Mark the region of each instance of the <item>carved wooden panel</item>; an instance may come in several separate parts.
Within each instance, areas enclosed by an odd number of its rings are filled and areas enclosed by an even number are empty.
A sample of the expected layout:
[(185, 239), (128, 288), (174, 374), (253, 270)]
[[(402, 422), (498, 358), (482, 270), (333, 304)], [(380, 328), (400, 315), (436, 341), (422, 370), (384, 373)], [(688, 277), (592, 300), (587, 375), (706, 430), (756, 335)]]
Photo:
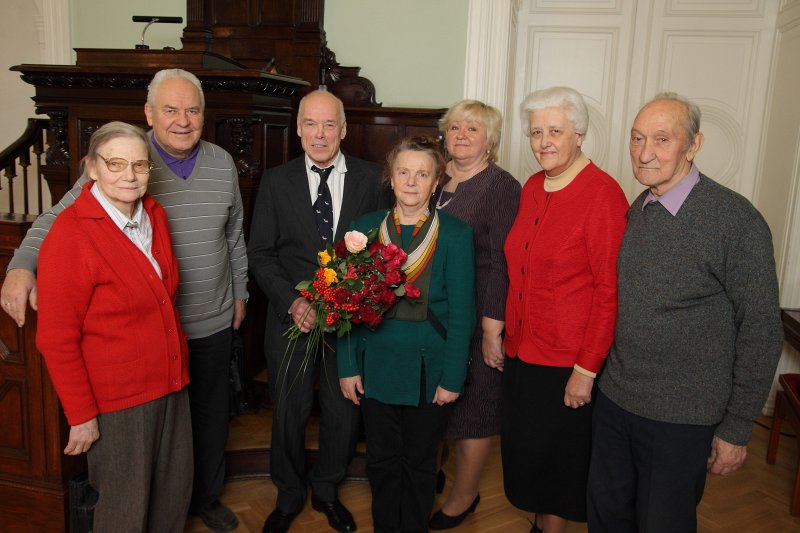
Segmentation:
[(382, 164), (384, 163), (387, 151), (396, 141), (405, 136), (412, 135), (425, 135), (435, 138), (439, 136), (438, 129), (438, 120), (447, 109), (380, 108), (367, 108), (345, 107), (347, 122), (347, 134), (342, 143), (342, 148), (347, 152), (357, 157)]
[(316, 86), (321, 82), (319, 64), (321, 49), (325, 42), (323, 23), (324, 0), (190, 0), (187, 10), (187, 23), (182, 39), (184, 50), (215, 52), (236, 60), (252, 68), (262, 69), (270, 65), (276, 67), (278, 72), (298, 77)]

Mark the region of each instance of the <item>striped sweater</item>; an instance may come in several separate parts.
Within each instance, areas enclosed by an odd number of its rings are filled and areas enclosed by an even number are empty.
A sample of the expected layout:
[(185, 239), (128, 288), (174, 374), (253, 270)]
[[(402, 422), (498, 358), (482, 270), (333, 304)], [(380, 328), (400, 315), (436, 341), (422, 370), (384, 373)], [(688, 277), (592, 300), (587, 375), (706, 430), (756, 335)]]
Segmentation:
[[(182, 325), (189, 339), (207, 337), (231, 325), (233, 315), (233, 299), (247, 299), (247, 265), (246, 248), (243, 233), (243, 208), (235, 166), (232, 157), (223, 148), (202, 140), (193, 173), (185, 180), (175, 175), (160, 157), (151, 140), (150, 153), (155, 165), (150, 174), (148, 193), (164, 207), (169, 221), (174, 253), (178, 261), (180, 280), (177, 303)], [(88, 178), (83, 175), (60, 202), (37, 218), (9, 264), (8, 269), (21, 268), (35, 272), (39, 249), (56, 216), (74, 202)]]

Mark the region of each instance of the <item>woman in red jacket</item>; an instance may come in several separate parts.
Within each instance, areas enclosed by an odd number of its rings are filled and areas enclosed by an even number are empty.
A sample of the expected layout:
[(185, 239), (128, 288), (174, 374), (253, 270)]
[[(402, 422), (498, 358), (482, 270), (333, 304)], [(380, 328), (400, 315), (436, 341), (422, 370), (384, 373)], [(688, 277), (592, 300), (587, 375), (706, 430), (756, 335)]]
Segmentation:
[(521, 104), (523, 130), (529, 134), (531, 151), (543, 170), (530, 177), (522, 190), (519, 211), (504, 246), (510, 279), (506, 307), (505, 368), (503, 377), (501, 443), (505, 491), (510, 502), (518, 508), (536, 513), (532, 531), (565, 532), (568, 520), (586, 522), (586, 488), (591, 441), (591, 403), (594, 393), (594, 379), (604, 362), (612, 340), (616, 313), (616, 258), (626, 222), (627, 201), (618, 183), (589, 160), (580, 150), (588, 127), (588, 111), (581, 95), (571, 88), (559, 87), (532, 92)]
[(138, 127), (114, 121), (98, 129), (91, 137), (87, 155), (81, 165), (90, 179), (73, 205), (59, 214), (41, 247), (38, 264), (38, 319), (37, 346), (44, 357), (70, 427), (69, 440), (63, 453), (73, 455), (87, 452), (89, 481), (100, 494), (94, 514), (94, 532), (183, 531), (192, 485), (192, 441), (188, 399), (185, 387), (188, 383), (187, 345), (174, 304), (178, 281), (177, 262), (173, 256), (166, 215), (162, 207), (145, 193), (151, 167), (145, 134)]

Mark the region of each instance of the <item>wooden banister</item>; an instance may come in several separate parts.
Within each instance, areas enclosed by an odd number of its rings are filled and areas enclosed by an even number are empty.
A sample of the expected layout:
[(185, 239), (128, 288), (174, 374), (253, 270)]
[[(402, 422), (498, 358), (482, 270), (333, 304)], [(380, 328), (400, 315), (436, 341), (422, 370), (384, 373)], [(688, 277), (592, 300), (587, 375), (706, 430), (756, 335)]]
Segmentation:
[[(31, 198), (31, 187), (35, 188), (36, 194), (36, 214), (41, 213), (43, 209), (42, 190), (43, 169), (42, 158), (45, 149), (47, 133), (50, 121), (46, 119), (29, 118), (26, 129), (18, 139), (0, 153), (0, 167), (8, 181), (7, 191), (8, 207), (1, 210), (11, 213), (31, 214), (30, 202)], [(16, 210), (14, 189), (19, 168), (22, 173), (23, 201), (23, 211)], [(30, 176), (29, 171), (32, 160), (34, 164), (34, 173)]]

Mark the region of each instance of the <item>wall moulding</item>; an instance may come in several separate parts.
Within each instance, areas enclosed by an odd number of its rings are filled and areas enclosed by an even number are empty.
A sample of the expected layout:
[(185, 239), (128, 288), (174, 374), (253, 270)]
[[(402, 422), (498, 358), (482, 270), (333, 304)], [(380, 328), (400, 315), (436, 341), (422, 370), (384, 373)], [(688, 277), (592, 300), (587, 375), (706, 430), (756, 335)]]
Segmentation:
[(593, 14), (618, 15), (622, 13), (623, 5), (623, 0), (538, 0), (529, 3), (530, 6), (529, 13), (570, 14)]
[(764, 16), (765, 2), (773, 0), (735, 0), (723, 2), (716, 2), (696, 0), (671, 0), (666, 3), (665, 10), (666, 16), (690, 16), (695, 17), (699, 16), (718, 17), (723, 14), (726, 17), (754, 17), (759, 18)]

